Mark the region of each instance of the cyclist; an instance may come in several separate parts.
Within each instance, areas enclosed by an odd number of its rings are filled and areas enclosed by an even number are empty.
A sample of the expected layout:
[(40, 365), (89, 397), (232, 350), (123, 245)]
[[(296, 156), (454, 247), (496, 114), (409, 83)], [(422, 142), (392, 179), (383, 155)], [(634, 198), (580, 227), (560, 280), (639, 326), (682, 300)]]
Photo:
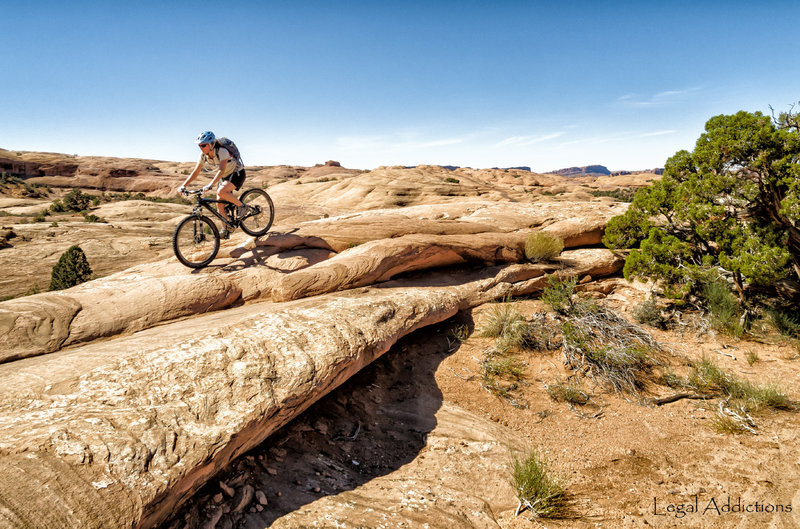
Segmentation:
[[(223, 200), (237, 205), (237, 215), (240, 219), (245, 216), (248, 207), (232, 194), (234, 190), (239, 190), (243, 184), (246, 176), (244, 166), (240, 158), (234, 156), (218, 142), (215, 134), (211, 131), (204, 131), (194, 140), (201, 150), (201, 156), (192, 172), (178, 189), (178, 193), (185, 193), (187, 185), (196, 178), (206, 164), (217, 169), (212, 181), (203, 188), (204, 193), (208, 191), (218, 182), (217, 193), (217, 200)], [(233, 221), (226, 214), (224, 203), (217, 203), (219, 213), (229, 221)], [(233, 228), (229, 230), (226, 225), (220, 234), (221, 238), (228, 238)]]

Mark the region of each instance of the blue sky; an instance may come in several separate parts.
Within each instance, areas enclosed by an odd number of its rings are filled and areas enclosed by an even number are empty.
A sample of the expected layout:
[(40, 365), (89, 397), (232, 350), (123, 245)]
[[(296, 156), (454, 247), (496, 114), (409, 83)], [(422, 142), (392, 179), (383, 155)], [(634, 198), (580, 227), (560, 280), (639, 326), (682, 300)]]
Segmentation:
[(677, 149), (691, 149), (709, 116), (741, 110), (783, 110), (800, 99), (800, 60), (796, 44), (800, 1), (680, 1), (411, 1), (151, 2), (14, 2), (0, 0), (3, 78), (0, 84), (0, 148), (189, 161), (200, 155), (192, 140), (206, 128), (235, 140), (247, 165), (313, 164), (335, 159), (347, 167), (370, 169), (380, 165), (440, 164), (479, 167), (529, 166), (541, 172), (569, 166), (603, 164), (614, 170), (660, 167)]

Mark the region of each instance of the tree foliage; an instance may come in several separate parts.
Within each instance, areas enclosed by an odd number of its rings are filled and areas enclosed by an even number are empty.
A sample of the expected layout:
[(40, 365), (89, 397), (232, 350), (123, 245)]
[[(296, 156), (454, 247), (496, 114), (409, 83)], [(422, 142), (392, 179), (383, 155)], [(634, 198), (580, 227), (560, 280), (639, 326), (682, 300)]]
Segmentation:
[(800, 121), (793, 108), (777, 117), (741, 111), (733, 115), (714, 116), (706, 124), (705, 131), (697, 141), (693, 152), (679, 151), (667, 161), (662, 179), (651, 186), (638, 191), (630, 207), (624, 215), (610, 219), (603, 242), (610, 248), (632, 248), (624, 268), (625, 278), (638, 277), (663, 280), (667, 293), (679, 298), (699, 289), (710, 268), (722, 269), (731, 277), (741, 300), (745, 300), (751, 287), (770, 287), (783, 278), (800, 275)]
[(84, 253), (78, 245), (73, 245), (64, 252), (52, 270), (51, 276), (50, 291), (68, 288), (84, 282), (90, 279), (92, 274), (92, 270)]

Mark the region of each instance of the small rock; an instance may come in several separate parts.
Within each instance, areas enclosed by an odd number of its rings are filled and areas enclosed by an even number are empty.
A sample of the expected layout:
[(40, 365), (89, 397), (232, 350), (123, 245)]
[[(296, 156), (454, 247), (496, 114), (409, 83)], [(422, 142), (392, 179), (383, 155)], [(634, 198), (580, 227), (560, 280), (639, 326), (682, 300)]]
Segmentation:
[(283, 494), (279, 491), (275, 494), (279, 497), (283, 496), (281, 495)]
[(262, 512), (264, 509), (264, 507), (260, 504), (259, 504), (255, 507), (257, 512)]
[(212, 499), (213, 502), (216, 503), (221, 503), (223, 499), (223, 495), (220, 491), (220, 493), (215, 494)]
[(295, 482), (298, 486), (302, 485), (302, 482), (300, 480), (296, 480)]
[(248, 484), (243, 487), (239, 493), (234, 501), (235, 507), (233, 508), (233, 512), (239, 512), (249, 505), (253, 499), (254, 495), (254, 488)]
[(257, 490), (255, 494), (257, 500), (260, 505), (267, 505), (268, 501), (266, 496), (264, 492), (260, 490)]
[(235, 490), (222, 481), (220, 481), (219, 484), (220, 487), (223, 492), (230, 497), (233, 497), (235, 494)]
[(311, 490), (315, 493), (319, 493), (321, 491), (320, 487), (315, 487)]
[(267, 467), (269, 468), (266, 468), (266, 472), (270, 475), (275, 476), (277, 475), (277, 470), (271, 467)]
[(324, 423), (321, 421), (317, 421), (314, 425), (314, 427), (319, 433), (323, 435), (327, 435), (328, 431), (328, 426)]
[(223, 515), (224, 514), (222, 509), (216, 509), (206, 521), (203, 525), (203, 529), (215, 529), (217, 524)]

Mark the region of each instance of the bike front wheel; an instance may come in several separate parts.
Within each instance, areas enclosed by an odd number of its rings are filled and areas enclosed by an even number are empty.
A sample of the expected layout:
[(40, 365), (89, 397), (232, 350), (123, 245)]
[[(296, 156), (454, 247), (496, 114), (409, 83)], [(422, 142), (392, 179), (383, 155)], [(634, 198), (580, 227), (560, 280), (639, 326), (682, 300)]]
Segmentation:
[(201, 268), (207, 266), (217, 255), (220, 244), (220, 237), (216, 225), (208, 218), (204, 216), (188, 216), (180, 221), (176, 227), (173, 236), (173, 249), (176, 256), (181, 263), (188, 267), (195, 268)]
[(272, 224), (274, 219), (274, 205), (269, 195), (262, 189), (253, 188), (246, 191), (240, 196), (241, 202), (251, 207), (251, 209), (244, 217), (240, 219), (240, 224), (243, 230), (248, 234), (252, 236), (259, 236), (263, 235), (268, 231)]

